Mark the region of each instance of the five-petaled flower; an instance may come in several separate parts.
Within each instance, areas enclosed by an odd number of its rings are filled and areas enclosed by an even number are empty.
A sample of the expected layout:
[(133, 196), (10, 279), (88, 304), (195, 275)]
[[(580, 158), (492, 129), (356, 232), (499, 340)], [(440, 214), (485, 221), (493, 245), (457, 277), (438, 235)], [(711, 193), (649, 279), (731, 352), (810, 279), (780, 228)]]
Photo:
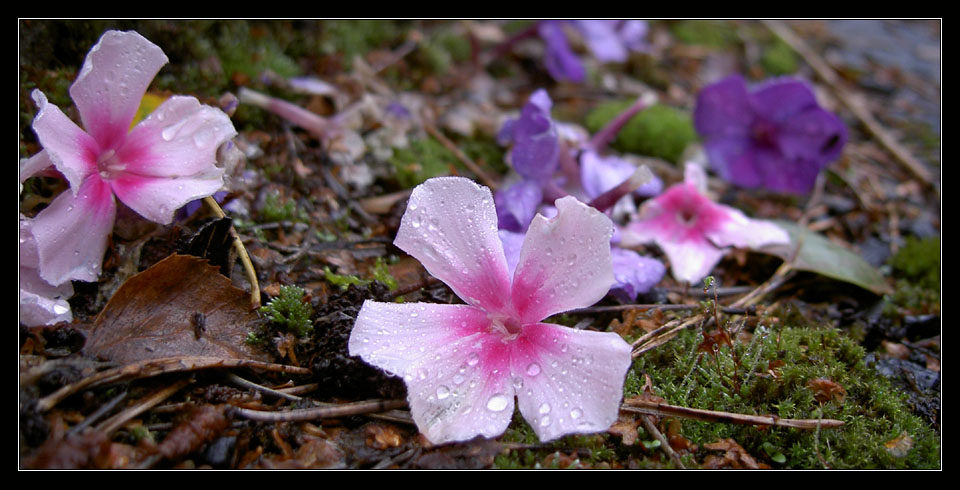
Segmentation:
[(585, 79), (586, 71), (582, 62), (569, 46), (564, 29), (565, 24), (570, 25), (577, 30), (592, 53), (600, 62), (622, 62), (627, 60), (630, 51), (644, 51), (648, 48), (645, 39), (648, 27), (644, 20), (623, 20), (605, 19), (603, 20), (574, 20), (570, 21), (552, 20), (540, 21), (537, 26), (538, 33), (546, 45), (546, 56), (545, 63), (548, 71), (555, 80), (579, 83)]
[(819, 172), (839, 156), (847, 138), (846, 127), (837, 116), (821, 108), (808, 84), (796, 79), (776, 79), (761, 85), (749, 93), (743, 77), (732, 76), (704, 88), (698, 96), (694, 118), (696, 129), (702, 138), (711, 165), (720, 177), (739, 186), (751, 188), (762, 187), (775, 191), (802, 194), (809, 192), (813, 187)]
[(685, 181), (672, 186), (659, 196), (647, 201), (642, 205), (637, 218), (621, 230), (621, 245), (629, 247), (651, 242), (657, 244), (669, 258), (671, 270), (676, 280), (694, 283), (705, 277), (721, 259), (725, 252), (724, 247), (736, 247), (755, 248), (769, 244), (789, 242), (789, 235), (777, 225), (766, 221), (749, 219), (739, 210), (713, 202), (703, 195), (706, 191), (706, 175), (699, 165), (687, 164), (685, 171)]
[(94, 281), (98, 277), (102, 259), (114, 224), (118, 199), (143, 217), (162, 224), (171, 222), (177, 209), (190, 201), (213, 194), (222, 186), (222, 170), (215, 165), (217, 147), (237, 134), (228, 116), (218, 109), (200, 104), (195, 97), (172, 96), (144, 120), (130, 129), (140, 102), (154, 76), (168, 60), (160, 48), (135, 32), (107, 31), (90, 51), (70, 91), (83, 123), (83, 130), (38, 90), (34, 90), (33, 97), (39, 108), (32, 127), (44, 149), (21, 166), (21, 181), (53, 165), (67, 180), (71, 188), (34, 217), (30, 228), (36, 243), (40, 276), (50, 285), (59, 285), (69, 280)]
[(610, 253), (611, 222), (605, 215), (569, 196), (557, 201), (558, 215), (549, 220), (538, 214), (530, 224), (516, 268), (511, 278), (498, 234), (497, 219), (490, 190), (462, 177), (431, 179), (413, 190), (394, 244), (417, 259), (433, 275), (447, 284), (467, 305), (364, 302), (349, 340), (349, 353), (405, 379), (413, 421), (431, 442), (440, 443), (501, 435), (510, 423), (515, 403), (543, 442), (573, 433), (591, 433), (605, 430), (616, 420), (626, 372), (631, 363), (630, 347), (617, 334), (573, 329), (542, 322), (548, 316), (592, 304), (604, 296), (614, 281)]

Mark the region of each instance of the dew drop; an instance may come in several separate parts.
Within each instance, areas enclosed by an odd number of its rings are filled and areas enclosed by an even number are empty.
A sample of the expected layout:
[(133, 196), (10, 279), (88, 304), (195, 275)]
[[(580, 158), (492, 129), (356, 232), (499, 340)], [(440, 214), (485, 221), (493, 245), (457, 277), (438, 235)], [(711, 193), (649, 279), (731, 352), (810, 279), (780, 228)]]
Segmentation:
[(448, 387), (441, 385), (437, 390), (436, 395), (438, 400), (442, 400), (446, 398), (450, 395), (450, 391)]
[(545, 415), (549, 413), (550, 413), (551, 409), (550, 405), (548, 403), (545, 403), (541, 404), (538, 410), (541, 415)]
[(506, 396), (499, 394), (494, 394), (488, 401), (486, 406), (488, 410), (492, 411), (497, 412), (503, 411), (507, 406), (509, 402)]
[(55, 306), (54, 304), (53, 310), (55, 314), (60, 315), (67, 313), (69, 311), (69, 307), (60, 304), (56, 304)]
[(516, 390), (518, 390), (522, 389), (523, 385), (523, 380), (521, 377), (517, 376), (513, 378), (513, 385)]
[(452, 381), (453, 379), (454, 384), (459, 385), (463, 383), (465, 379), (462, 375), (458, 374), (453, 376)]
[(537, 376), (541, 371), (541, 367), (536, 363), (531, 363), (527, 368), (526, 372), (528, 376)]
[(472, 367), (477, 365), (479, 361), (479, 357), (476, 353), (472, 353), (469, 357), (467, 361), (468, 365)]
[(574, 408), (570, 413), (571, 418), (575, 420), (580, 418), (583, 414), (582, 412), (583, 411), (578, 408)]
[(549, 426), (551, 422), (551, 419), (549, 415), (547, 415), (542, 418), (539, 423), (540, 426), (543, 427)]

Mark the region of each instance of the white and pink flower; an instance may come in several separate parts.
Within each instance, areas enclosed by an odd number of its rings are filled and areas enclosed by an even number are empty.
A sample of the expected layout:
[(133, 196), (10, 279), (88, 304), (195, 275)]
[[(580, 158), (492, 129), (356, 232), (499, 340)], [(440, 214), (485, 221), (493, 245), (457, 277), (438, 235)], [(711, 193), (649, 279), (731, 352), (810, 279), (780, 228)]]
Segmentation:
[(414, 189), (394, 244), (422, 262), (426, 269), (453, 289), (467, 304), (401, 304), (367, 301), (360, 311), (349, 342), (349, 353), (405, 379), (412, 416), (423, 434), (434, 443), (468, 440), (477, 436), (494, 437), (506, 431), (516, 404), (543, 442), (573, 433), (592, 433), (606, 430), (617, 418), (625, 375), (631, 363), (630, 347), (617, 334), (573, 329), (542, 322), (548, 316), (595, 303), (604, 296), (614, 282), (610, 250), (612, 223), (605, 215), (569, 196), (558, 200), (556, 218), (534, 217), (525, 238), (515, 272), (510, 275), (498, 231), (497, 216), (490, 190), (462, 177), (433, 178)]
[(789, 235), (783, 229), (771, 222), (747, 218), (741, 211), (731, 207), (715, 203), (706, 197), (706, 176), (701, 166), (689, 163), (685, 168), (685, 181), (669, 188), (662, 194), (645, 202), (638, 213), (638, 217), (621, 230), (621, 245), (627, 247), (648, 243), (656, 243), (668, 257), (673, 276), (678, 280), (693, 284), (707, 276), (725, 254), (725, 247), (757, 248), (766, 244), (789, 243)]
[(50, 285), (56, 286), (71, 280), (95, 281), (100, 273), (101, 262), (113, 227), (118, 199), (146, 219), (163, 224), (170, 223), (177, 209), (190, 201), (213, 194), (222, 186), (222, 170), (215, 165), (217, 147), (237, 134), (229, 117), (218, 109), (200, 104), (195, 97), (175, 96), (167, 100), (144, 120), (131, 129), (140, 102), (154, 76), (168, 60), (160, 48), (135, 32), (107, 31), (90, 51), (70, 91), (83, 123), (83, 129), (70, 119), (39, 90), (32, 92), (39, 109), (32, 126), (44, 150), (21, 165), (20, 181), (53, 166), (68, 180), (72, 192), (64, 192), (33, 218), (31, 230), (37, 246), (40, 276)]

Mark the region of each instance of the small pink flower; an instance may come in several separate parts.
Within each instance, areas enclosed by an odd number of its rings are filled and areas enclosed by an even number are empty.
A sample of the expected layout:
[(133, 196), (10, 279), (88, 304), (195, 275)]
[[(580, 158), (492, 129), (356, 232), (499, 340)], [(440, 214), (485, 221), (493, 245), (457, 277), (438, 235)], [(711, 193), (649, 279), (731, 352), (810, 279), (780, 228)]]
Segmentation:
[(70, 306), (67, 301), (74, 293), (71, 282), (67, 282), (59, 286), (50, 285), (40, 277), (38, 268), (39, 262), (36, 243), (30, 229), (32, 221), (20, 214), (19, 259), (19, 322), (27, 326), (51, 325), (61, 322), (72, 322), (72, 314)]
[(756, 248), (764, 245), (778, 243), (789, 243), (789, 236), (783, 229), (770, 222), (749, 219), (737, 209), (715, 203), (703, 195), (706, 191), (706, 176), (700, 165), (688, 164), (685, 170), (685, 182), (671, 187), (661, 195), (645, 202), (641, 208), (637, 220), (630, 223), (621, 232), (621, 245), (629, 247), (647, 243), (655, 243), (662, 249), (669, 259), (673, 275), (677, 280), (695, 283), (706, 277), (725, 254), (724, 247)]
[(558, 215), (549, 220), (538, 214), (529, 226), (516, 269), (511, 278), (497, 228), (497, 216), (490, 190), (462, 177), (433, 178), (414, 189), (394, 244), (419, 260), (431, 274), (445, 282), (466, 304), (400, 304), (366, 301), (360, 312), (349, 341), (349, 353), (405, 379), (413, 419), (432, 443), (468, 440), (476, 436), (495, 437), (503, 433), (511, 421), (515, 403), (543, 442), (573, 433), (591, 433), (604, 431), (616, 420), (626, 371), (631, 363), (630, 347), (617, 334), (573, 329), (541, 322), (547, 316), (591, 305), (603, 297), (614, 282), (610, 251), (612, 224), (605, 215), (569, 196), (557, 201)]
[(135, 32), (107, 31), (90, 51), (70, 93), (82, 119), (84, 130), (73, 122), (39, 90), (32, 92), (39, 109), (32, 127), (44, 149), (21, 166), (21, 181), (52, 165), (68, 180), (72, 192), (64, 192), (34, 218), (32, 232), (37, 244), (40, 276), (48, 283), (58, 285), (70, 280), (96, 281), (116, 214), (116, 198), (145, 218), (163, 224), (171, 222), (177, 209), (192, 200), (211, 195), (222, 186), (222, 170), (215, 166), (217, 147), (237, 134), (228, 116), (218, 109), (200, 104), (194, 97), (173, 96), (134, 128), (130, 128), (141, 100), (156, 73), (168, 61), (161, 49)]

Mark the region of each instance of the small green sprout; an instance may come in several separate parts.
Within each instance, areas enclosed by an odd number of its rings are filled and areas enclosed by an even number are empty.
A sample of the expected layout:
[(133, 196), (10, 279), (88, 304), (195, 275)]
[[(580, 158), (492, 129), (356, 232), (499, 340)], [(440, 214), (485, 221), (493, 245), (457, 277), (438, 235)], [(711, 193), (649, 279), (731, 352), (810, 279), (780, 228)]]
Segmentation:
[(390, 273), (386, 262), (382, 257), (378, 257), (371, 271), (373, 279), (362, 279), (358, 276), (333, 273), (328, 267), (324, 267), (325, 279), (332, 284), (337, 286), (342, 290), (348, 289), (351, 285), (360, 286), (365, 286), (374, 281), (380, 281), (392, 291), (398, 287), (398, 282)]
[[(285, 330), (298, 336), (304, 336), (312, 332), (313, 326), (310, 318), (313, 313), (313, 308), (308, 302), (302, 301), (305, 291), (297, 286), (282, 286), (277, 297), (273, 298), (268, 304), (262, 307), (260, 311), (264, 313), (270, 321), (279, 325)], [(251, 336), (248, 335), (248, 343)]]

